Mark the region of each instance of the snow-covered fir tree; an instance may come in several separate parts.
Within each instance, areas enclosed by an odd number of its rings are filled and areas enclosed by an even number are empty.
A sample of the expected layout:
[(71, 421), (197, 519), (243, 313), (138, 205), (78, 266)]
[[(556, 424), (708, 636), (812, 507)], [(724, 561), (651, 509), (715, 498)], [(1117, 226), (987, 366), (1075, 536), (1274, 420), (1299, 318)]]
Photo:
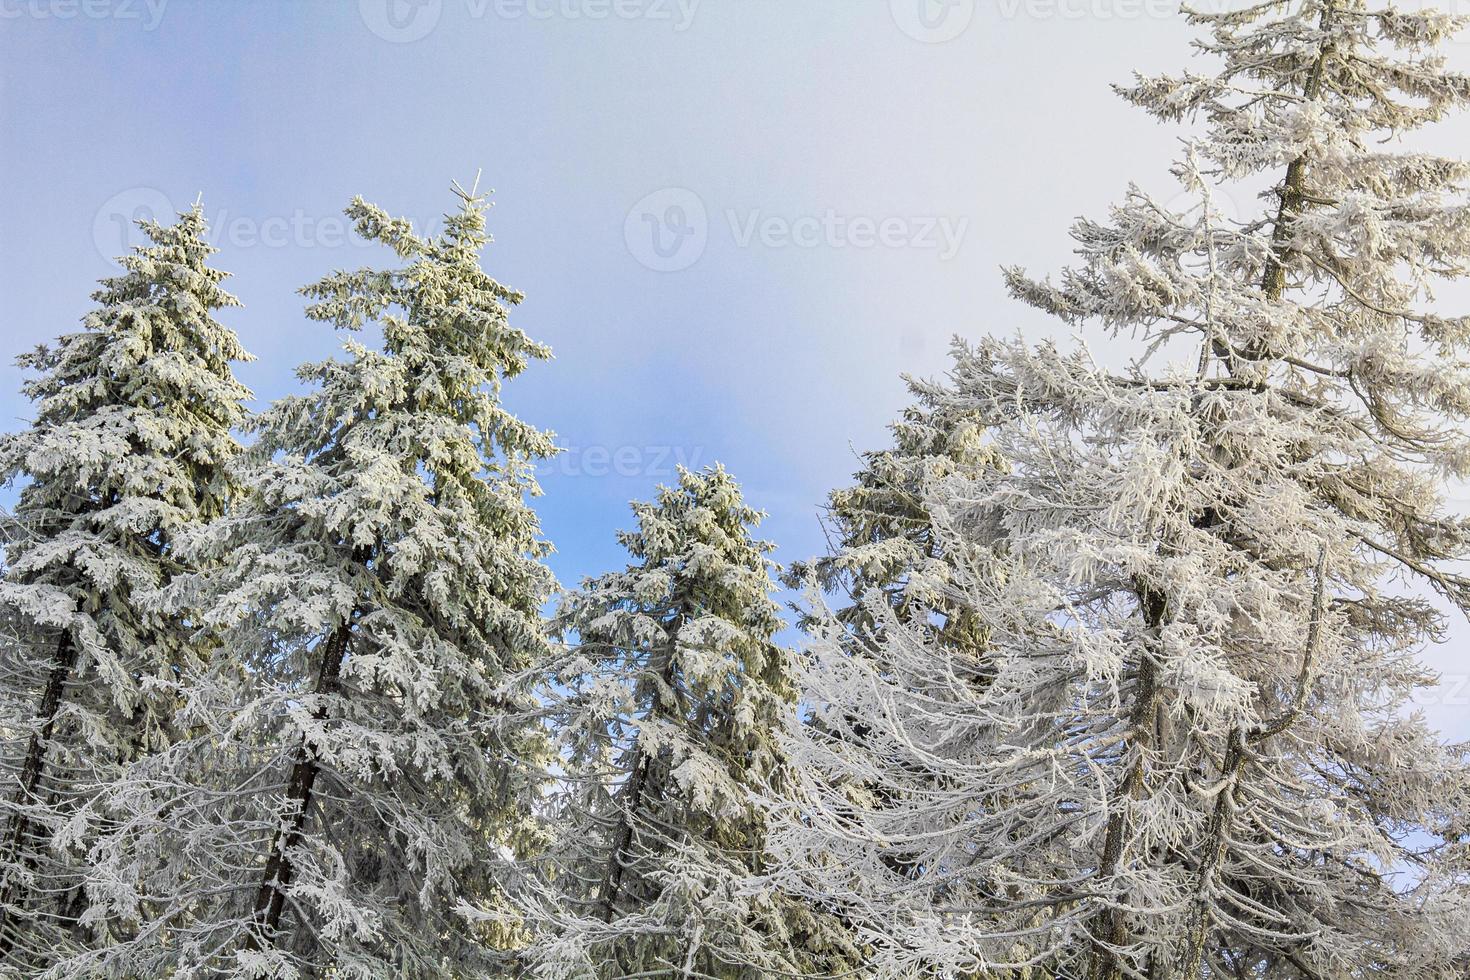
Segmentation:
[[(785, 579), (792, 588), (818, 587), (840, 604), (830, 613), (845, 630), (830, 636), (846, 645), (846, 656), (863, 657), (879, 637), (885, 617), (874, 617), (866, 601), (880, 599), (898, 621), (930, 627), (955, 656), (979, 662), (985, 646), (983, 619), (966, 602), (955, 602), (951, 561), (927, 503), (927, 489), (935, 480), (980, 474), (1002, 464), (991, 445), (984, 440), (984, 427), (974, 412), (963, 408), (956, 413), (946, 399), (937, 399), (919, 383), (908, 380), (912, 401), (890, 427), (894, 444), (887, 449), (865, 453), (852, 485), (829, 493), (825, 524), (832, 546), (829, 554), (792, 566)], [(819, 715), (804, 720), (824, 733), (860, 744), (869, 730), (863, 718), (849, 714), (837, 728), (827, 728)], [(896, 847), (885, 850), (883, 860), (895, 873), (912, 874), (918, 870), (919, 855)], [(802, 613), (803, 626), (817, 626), (807, 612)], [(984, 672), (976, 669), (973, 683), (983, 683)], [(865, 791), (881, 794), (883, 788), (871, 784)]]
[(757, 883), (764, 868), (764, 820), (756, 798), (786, 775), (775, 736), (794, 703), (789, 653), (774, 639), (783, 624), (773, 593), (771, 545), (751, 538), (762, 516), (745, 504), (736, 481), (721, 467), (694, 472), (681, 469), (678, 486), (662, 487), (655, 502), (634, 503), (637, 527), (618, 536), (634, 561), (623, 570), (589, 580), (562, 602), (555, 624), (573, 642), (547, 701), (562, 745), (560, 788), (550, 812), (558, 837), (547, 861), (549, 889), (532, 915), (543, 926), (527, 963), (534, 976), (552, 978), (824, 976), (850, 970), (854, 953), (835, 919)]
[[(944, 613), (945, 591), (917, 591), (920, 584), (936, 577), (945, 582), (945, 556), (926, 505), (926, 486), (934, 480), (1000, 465), (991, 446), (984, 441), (984, 428), (972, 413), (951, 413), (947, 404), (936, 404), (919, 384), (909, 382), (912, 403), (889, 428), (893, 436), (893, 447), (864, 453), (852, 486), (833, 491), (829, 496), (825, 522), (832, 544), (831, 552), (812, 561), (793, 564), (786, 577), (793, 587), (803, 587), (811, 576), (826, 591), (840, 596), (843, 604), (836, 612), (838, 619), (859, 631), (873, 626), (861, 600), (875, 588), (906, 618)], [(965, 632), (977, 625), (960, 611), (951, 627), (955, 642), (963, 642)]]
[[(359, 198), (346, 210), (360, 236), (393, 249), (402, 265), (336, 273), (306, 288), (309, 317), (346, 331), (381, 330), (380, 348), (348, 337), (345, 356), (299, 369), (314, 391), (281, 399), (260, 416), (247, 481), (252, 499), (189, 541), (190, 555), (228, 557), (226, 565), (176, 582), (170, 597), (221, 636), (232, 656), (215, 658), (192, 674), (180, 718), (193, 734), (112, 795), (120, 826), (98, 847), (93, 886), (114, 918), (135, 924), (131, 938), (66, 965), (130, 976), (400, 978), (498, 976), (500, 952), (517, 942), (517, 925), (501, 898), (509, 859), (536, 844), (530, 802), (545, 740), (514, 722), (527, 703), (503, 681), (550, 654), (538, 612), (553, 587), (537, 522), (525, 498), (536, 491), (533, 464), (555, 452), (549, 435), (512, 415), (500, 400), (501, 383), (550, 353), (509, 322), (508, 310), (522, 298), (481, 270), (487, 201), (456, 187), (461, 203), (440, 234), (426, 237)], [(139, 801), (157, 794), (167, 803), (148, 810)]]
[(24, 386), (37, 411), (29, 428), (0, 440), (0, 467), (7, 481), (21, 485), (18, 503), (3, 525), (7, 567), (0, 585), (0, 700), (5, 710), (0, 751), (4, 783), (0, 813), (0, 975), (33, 976), (85, 931), (77, 925), (89, 904), (82, 880), (86, 850), (101, 819), (95, 798), (124, 768), (173, 740), (179, 673), (199, 656), (188, 629), (161, 605), (160, 592), (180, 569), (175, 547), (181, 535), (226, 511), (234, 491), (228, 468), (240, 450), (230, 431), (244, 422), (248, 391), (232, 376), (232, 363), (248, 359), (234, 334), (215, 319), (214, 311), (239, 304), (221, 286), (227, 274), (210, 267), (205, 217), (198, 204), (170, 225), (139, 222), (149, 242), (120, 259), (122, 274), (103, 280), (80, 330), (19, 359), (38, 375)]
[[(877, 627), (864, 657), (853, 657), (841, 623), (819, 620), (803, 681), (820, 723), (793, 733), (787, 746), (799, 784), (770, 843), (793, 871), (785, 885), (840, 903), (872, 946), (875, 975), (1120, 977), (1427, 978), (1463, 976), (1470, 942), (1470, 774), (1465, 746), (1445, 746), (1412, 706), (1436, 680), (1419, 657), (1470, 604), (1470, 584), (1454, 567), (1470, 555), (1470, 527), (1443, 504), (1444, 481), (1470, 472), (1470, 318), (1434, 311), (1432, 285), (1470, 272), (1470, 166), (1389, 143), (1467, 101), (1470, 80), (1446, 70), (1437, 49), (1458, 25), (1451, 17), (1352, 0), (1271, 0), (1228, 13), (1191, 13), (1214, 73), (1140, 79), (1121, 94), (1164, 120), (1202, 120), (1174, 172), (1199, 204), (1173, 213), (1135, 187), (1104, 221), (1081, 221), (1073, 232), (1082, 263), (1055, 284), (1008, 272), (1016, 296), (1079, 327), (1139, 337), (1139, 360), (1115, 370), (1087, 350), (995, 340), (959, 347), (950, 381), (929, 387), (931, 397), (984, 419), (1005, 468), (931, 481), (927, 501), (953, 572), (948, 595), (984, 619), (984, 663), (958, 656), (930, 624), (903, 620), (878, 591), (866, 601)], [(1242, 225), (1222, 219), (1211, 195), (1224, 182), (1265, 188), (1260, 216)], [(896, 850), (910, 862), (899, 872), (883, 858)]]

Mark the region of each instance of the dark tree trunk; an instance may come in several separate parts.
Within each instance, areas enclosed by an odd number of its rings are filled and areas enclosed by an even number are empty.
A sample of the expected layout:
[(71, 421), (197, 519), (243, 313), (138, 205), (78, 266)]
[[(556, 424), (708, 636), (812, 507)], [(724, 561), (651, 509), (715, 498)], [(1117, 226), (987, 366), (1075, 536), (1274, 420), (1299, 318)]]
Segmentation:
[[(264, 939), (273, 941), (285, 907), (286, 893), (294, 877), (295, 869), (288, 855), (301, 841), (312, 800), (313, 789), (320, 767), (303, 737), (297, 748), (287, 788), (286, 802), (289, 819), (288, 827), (276, 834), (255, 901), (254, 914), (257, 928), (251, 939), (252, 946)], [(318, 695), (329, 692), (337, 685), (351, 636), (350, 619), (336, 629), (324, 644), (315, 691)], [(324, 702), (316, 708), (311, 717), (319, 721), (327, 716), (327, 708)]]
[[(1137, 755), (1120, 788), (1122, 799), (1118, 807), (1109, 817), (1099, 871), (1102, 878), (1111, 877), (1122, 860), (1127, 828), (1127, 802), (1141, 797), (1146, 787), (1145, 756), (1151, 742), (1151, 730), (1159, 696), (1157, 666), (1150, 651), (1145, 651), (1138, 668), (1137, 681), (1139, 690), (1128, 720)], [(1129, 933), (1126, 911), (1114, 907), (1104, 914), (1102, 933), (1111, 948), (1099, 945), (1094, 955), (1093, 980), (1123, 980), (1123, 966), (1113, 949), (1128, 945)], [(1168, 605), (1165, 596), (1147, 587), (1139, 587), (1138, 592), (1144, 620), (1151, 631), (1158, 631), (1168, 618)]]
[[(599, 910), (604, 921), (611, 922), (616, 913), (616, 905), (622, 890), (626, 859), (633, 841), (635, 819), (644, 802), (644, 798), (656, 759), (649, 757), (638, 748), (626, 790), (621, 818), (613, 838), (606, 871), (598, 898)], [(674, 657), (678, 634), (688, 616), (682, 611), (675, 615), (668, 629), (668, 645), (656, 667), (657, 675), (666, 687), (673, 689), (676, 669)], [(659, 690), (654, 690), (649, 711), (650, 721), (666, 713)]]
[[(15, 797), (18, 807), (25, 808), (39, 800), (38, 788), (46, 771), (46, 753), (53, 736), (65, 686), (75, 666), (77, 652), (75, 642), (69, 633), (63, 633), (37, 712), (40, 724), (29, 740), (19, 776), (19, 785)], [(0, 855), (0, 864), (8, 866), (20, 861), (33, 868), (35, 859), (25, 855), (26, 842), (32, 832), (32, 822), (22, 809), (12, 815)], [(9, 909), (25, 898), (19, 882), (13, 880), (6, 885), (0, 900), (0, 956), (7, 956), (15, 945), (14, 923), (10, 921)]]

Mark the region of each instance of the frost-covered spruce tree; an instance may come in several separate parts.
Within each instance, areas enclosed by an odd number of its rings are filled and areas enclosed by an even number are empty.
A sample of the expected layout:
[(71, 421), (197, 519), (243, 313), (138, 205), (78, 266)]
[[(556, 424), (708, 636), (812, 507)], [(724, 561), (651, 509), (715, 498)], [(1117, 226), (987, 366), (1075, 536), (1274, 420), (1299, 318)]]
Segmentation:
[[(893, 447), (864, 453), (852, 486), (833, 491), (829, 496), (825, 522), (832, 542), (832, 552), (811, 562), (794, 564), (786, 577), (793, 587), (803, 587), (811, 575), (825, 591), (838, 596), (842, 603), (835, 615), (855, 630), (871, 628), (873, 620), (864, 613), (862, 598), (877, 588), (906, 619), (943, 611), (945, 595), (918, 591), (918, 584), (935, 577), (945, 581), (945, 556), (925, 500), (927, 484), (933, 480), (999, 465), (992, 448), (983, 442), (983, 429), (971, 413), (951, 413), (946, 405), (936, 405), (920, 385), (909, 382), (913, 401), (889, 427), (893, 435)], [(950, 625), (955, 642), (975, 642), (979, 637), (966, 636), (977, 624), (960, 616)]]
[[(1362, 0), (1281, 0), (1225, 14), (1193, 14), (1216, 73), (1141, 79), (1122, 94), (1163, 119), (1198, 118), (1207, 126), (1175, 170), (1199, 205), (1174, 213), (1134, 188), (1105, 222), (1081, 221), (1074, 233), (1083, 262), (1055, 285), (1008, 273), (1015, 295), (1078, 326), (1140, 337), (1140, 360), (1111, 371), (1086, 351), (991, 340), (959, 349), (952, 378), (932, 395), (980, 413), (1008, 470), (933, 483), (929, 503), (956, 569), (954, 595), (985, 618), (987, 682), (978, 686), (932, 635), (868, 600), (883, 627), (867, 658), (847, 657), (838, 625), (821, 626), (804, 683), (825, 726), (861, 717), (869, 730), (857, 744), (811, 726), (791, 739), (792, 769), (802, 780), (772, 846), (805, 872), (792, 878), (861, 912), (879, 976), (961, 976), (1036, 968), (1073, 979), (1462, 977), (1470, 935), (1465, 838), (1470, 789), (1465, 747), (1443, 745), (1412, 705), (1436, 680), (1418, 656), (1444, 633), (1443, 609), (1410, 588), (1421, 582), (1459, 613), (1470, 609), (1470, 583), (1453, 569), (1470, 554), (1470, 528), (1443, 505), (1444, 480), (1470, 471), (1470, 319), (1435, 312), (1430, 286), (1470, 271), (1470, 167), (1384, 143), (1435, 120), (1470, 96), (1470, 80), (1447, 71), (1435, 50), (1457, 25), (1443, 14), (1371, 7)], [(1224, 182), (1264, 188), (1262, 214), (1244, 225), (1224, 221), (1211, 199)], [(891, 848), (920, 853), (918, 878), (896, 875), (881, 858)]]
[(634, 561), (626, 569), (589, 580), (563, 600), (555, 623), (573, 642), (548, 702), (561, 739), (564, 771), (551, 813), (559, 838), (548, 859), (552, 889), (533, 916), (543, 925), (528, 965), (536, 976), (551, 978), (816, 976), (843, 972), (849, 950), (835, 920), (754, 882), (764, 867), (762, 814), (755, 801), (761, 789), (784, 779), (782, 757), (773, 740), (793, 701), (789, 653), (774, 640), (783, 623), (772, 595), (770, 545), (750, 537), (762, 515), (747, 506), (734, 479), (722, 468), (681, 472), (678, 486), (661, 488), (655, 503), (634, 503), (637, 528), (619, 535)]
[(508, 322), (508, 309), (522, 298), (481, 271), (487, 201), (456, 187), (462, 205), (431, 238), (357, 198), (346, 211), (362, 238), (393, 248), (404, 265), (336, 273), (306, 288), (309, 318), (354, 332), (370, 325), (381, 330), (381, 349), (347, 339), (346, 356), (299, 369), (315, 391), (282, 399), (259, 417), (253, 466), (245, 472), (253, 499), (191, 541), (192, 554), (228, 556), (227, 566), (179, 582), (173, 600), (203, 609), (199, 621), (220, 632), (235, 657), (214, 661), (192, 678), (184, 717), (197, 736), (157, 759), (150, 778), (173, 789), (167, 806), (137, 816), (99, 848), (98, 890), (110, 885), (113, 916), (142, 919), (134, 939), (69, 965), (131, 976), (406, 978), (497, 975), (498, 953), (517, 938), (500, 895), (506, 859), (534, 844), (530, 774), (545, 767), (539, 739), (510, 724), (526, 704), (502, 682), (549, 655), (538, 611), (552, 589), (537, 521), (525, 498), (536, 491), (532, 466), (554, 451), (549, 435), (512, 416), (500, 400), (500, 383), (550, 353)]
[[(792, 588), (818, 587), (837, 605), (832, 614), (845, 631), (831, 636), (847, 645), (847, 656), (862, 657), (878, 639), (885, 616), (874, 616), (867, 602), (880, 601), (901, 622), (932, 629), (953, 657), (974, 661), (971, 683), (984, 683), (984, 671), (977, 668), (985, 647), (983, 619), (967, 603), (954, 601), (952, 562), (927, 504), (927, 487), (936, 480), (966, 475), (973, 477), (1002, 464), (984, 438), (984, 428), (972, 410), (953, 411), (947, 400), (937, 399), (919, 383), (908, 380), (912, 401), (891, 426), (893, 446), (864, 454), (853, 484), (830, 493), (825, 522), (832, 547), (828, 555), (792, 566), (785, 579)], [(860, 744), (869, 730), (861, 717), (850, 716), (824, 733)], [(918, 856), (896, 847), (884, 850), (883, 861), (901, 875), (915, 872)], [(882, 794), (883, 788), (870, 784), (865, 791)], [(806, 719), (821, 729), (821, 716)], [(805, 612), (802, 625), (816, 625)]]
[(175, 546), (180, 534), (225, 511), (234, 490), (227, 468), (240, 450), (230, 431), (243, 422), (248, 391), (233, 378), (231, 363), (248, 359), (234, 333), (215, 320), (214, 311), (239, 304), (220, 286), (227, 274), (209, 267), (206, 220), (197, 204), (169, 226), (139, 222), (149, 241), (121, 259), (123, 273), (102, 281), (81, 329), (19, 359), (38, 375), (24, 386), (37, 411), (28, 429), (0, 439), (0, 471), (22, 490), (4, 526), (6, 566), (0, 585), (0, 699), (5, 706), (0, 756), (5, 780), (0, 802), (0, 971), (38, 971), (66, 942), (87, 902), (79, 872), (86, 845), (99, 818), (93, 800), (131, 761), (170, 743), (180, 670), (199, 655), (183, 625), (162, 610), (158, 593), (179, 569)]

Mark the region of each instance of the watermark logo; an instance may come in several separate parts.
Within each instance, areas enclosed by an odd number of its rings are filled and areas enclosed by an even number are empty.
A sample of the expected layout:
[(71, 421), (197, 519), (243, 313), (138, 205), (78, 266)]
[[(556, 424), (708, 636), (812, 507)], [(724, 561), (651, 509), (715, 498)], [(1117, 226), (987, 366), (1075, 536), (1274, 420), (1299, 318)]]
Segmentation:
[[(207, 242), (215, 247), (234, 249), (334, 249), (346, 247), (371, 248), (378, 244), (356, 234), (353, 221), (341, 212), (313, 213), (301, 208), (266, 214), (237, 214), (225, 208), (206, 212)], [(162, 191), (144, 186), (125, 190), (108, 199), (93, 216), (93, 240), (102, 258), (113, 262), (135, 248), (149, 244), (150, 238), (138, 225), (138, 221), (154, 221), (164, 225), (173, 223), (179, 210)], [(407, 215), (416, 234), (431, 238), (443, 232), (444, 217), (439, 214), (424, 222)]]
[(1161, 210), (1182, 224), (1203, 226), (1207, 222), (1213, 231), (1238, 232), (1258, 216), (1241, 203), (1242, 197), (1238, 188), (1233, 189), (1222, 185), (1212, 185), (1209, 189), (1208, 199), (1198, 190), (1181, 190), (1161, 205)]
[[(528, 21), (543, 22), (555, 20), (600, 22), (610, 20), (668, 23), (676, 33), (687, 31), (692, 24), (701, 0), (462, 0), (463, 12), (472, 21), (491, 19), (502, 22)], [(392, 43), (411, 43), (427, 36), (439, 25), (445, 0), (358, 0), (361, 19), (373, 34)]]
[[(913, 250), (934, 252), (942, 262), (954, 258), (962, 248), (971, 223), (967, 216), (846, 214), (834, 208), (796, 215), (773, 214), (760, 209), (726, 209), (722, 215), (731, 243), (738, 248), (818, 250)], [(645, 196), (629, 210), (623, 227), (627, 249), (640, 264), (659, 272), (678, 272), (693, 266), (705, 252), (713, 229), (703, 199), (687, 188), (666, 188)]]
[(138, 226), (139, 221), (152, 221), (167, 224), (175, 218), (176, 210), (167, 195), (155, 188), (137, 187), (122, 191), (107, 200), (94, 215), (92, 231), (93, 241), (102, 258), (111, 261), (149, 242), (147, 236)]
[(976, 0), (890, 0), (890, 11), (895, 24), (908, 36), (923, 43), (938, 44), (956, 39), (968, 29), (975, 16)]
[(709, 231), (708, 214), (702, 198), (686, 188), (666, 188), (654, 192), (639, 200), (628, 212), (624, 227), (625, 242), (630, 253), (644, 266), (657, 272), (675, 272), (687, 269), (700, 260), (707, 246)]
[(426, 37), (438, 24), (442, 11), (443, 0), (359, 0), (359, 12), (364, 23), (373, 34), (386, 41), (393, 43), (410, 43)]

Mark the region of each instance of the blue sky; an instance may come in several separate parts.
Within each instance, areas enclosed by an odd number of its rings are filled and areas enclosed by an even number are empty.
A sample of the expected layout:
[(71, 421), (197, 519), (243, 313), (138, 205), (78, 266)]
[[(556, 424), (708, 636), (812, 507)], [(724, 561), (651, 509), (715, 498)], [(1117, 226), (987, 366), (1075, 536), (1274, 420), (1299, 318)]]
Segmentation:
[[(1132, 181), (1167, 196), (1178, 134), (1116, 100), (1108, 84), (1187, 63), (1190, 32), (1169, 0), (352, 0), (339, 3), (178, 0), (0, 0), (0, 279), (6, 352), (14, 354), (75, 326), (111, 256), (126, 247), (125, 218), (203, 200), (242, 309), (225, 318), (260, 360), (239, 372), (263, 402), (291, 389), (293, 365), (337, 349), (330, 330), (305, 320), (296, 288), (333, 269), (392, 259), (348, 240), (339, 212), (355, 193), (425, 225), (451, 206), (451, 179), (495, 188), (488, 271), (528, 295), (516, 320), (557, 354), (507, 389), (515, 412), (557, 432), (570, 453), (549, 467), (539, 508), (564, 583), (621, 562), (612, 531), (628, 523), (627, 501), (672, 478), (674, 462), (726, 464), (770, 517), (765, 529), (784, 563), (822, 550), (818, 506), (856, 467), (855, 452), (885, 444), (884, 425), (905, 402), (900, 373), (939, 374), (951, 334), (1060, 335), (1057, 326), (1004, 297), (1001, 263), (1055, 271), (1070, 258), (1066, 229), (1078, 214), (1100, 214)], [(0, 407), (9, 426), (28, 415), (9, 359), (0, 370)], [(1458, 119), (1435, 135), (1438, 145), (1470, 146), (1470, 126)], [(1466, 735), (1464, 692), (1434, 720)], [(1469, 69), (1470, 46), (1452, 52)]]

